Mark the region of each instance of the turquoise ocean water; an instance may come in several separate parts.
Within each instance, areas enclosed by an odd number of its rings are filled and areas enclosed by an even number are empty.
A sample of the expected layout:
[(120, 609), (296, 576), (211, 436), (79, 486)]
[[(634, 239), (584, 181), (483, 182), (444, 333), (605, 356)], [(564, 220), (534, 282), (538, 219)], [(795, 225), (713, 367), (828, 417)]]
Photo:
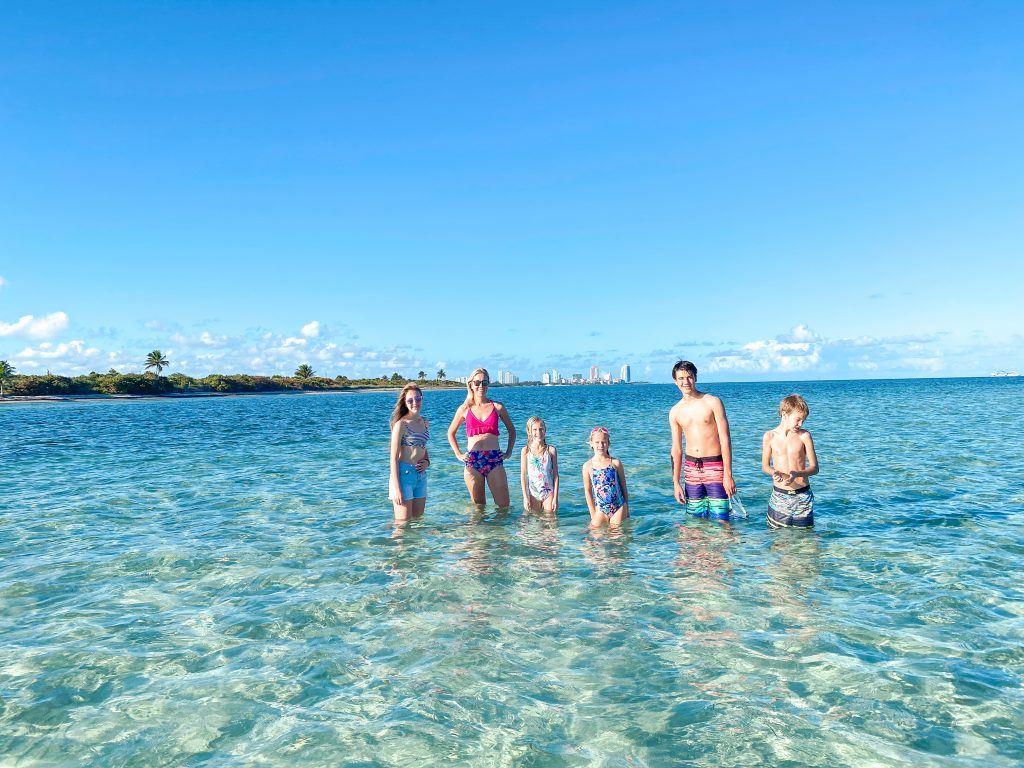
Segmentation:
[[(432, 422), (430, 492), (425, 519), (401, 530), (393, 527), (386, 492), (389, 393), (4, 405), (0, 410), (4, 454), (0, 480), (0, 752), (1, 766), (562, 766), (784, 765), (842, 766), (1016, 766), (1024, 762), (1024, 603), (1020, 581), (1024, 549), (1024, 379), (705, 385), (725, 401), (732, 424), (737, 483), (751, 518), (725, 524), (685, 518), (671, 496), (667, 412), (678, 396), (672, 385), (494, 389), (521, 430), (530, 414), (543, 415), (561, 458), (562, 510), (556, 519), (471, 507), (444, 433), (462, 392), (426, 392), (423, 410)], [(806, 396), (822, 471), (814, 480), (818, 526), (812, 531), (768, 531), (762, 517), (771, 481), (759, 473), (761, 433), (775, 425), (777, 401), (795, 389)], [(588, 430), (600, 424), (611, 430), (612, 452), (625, 463), (634, 516), (620, 534), (589, 533), (580, 476)]]

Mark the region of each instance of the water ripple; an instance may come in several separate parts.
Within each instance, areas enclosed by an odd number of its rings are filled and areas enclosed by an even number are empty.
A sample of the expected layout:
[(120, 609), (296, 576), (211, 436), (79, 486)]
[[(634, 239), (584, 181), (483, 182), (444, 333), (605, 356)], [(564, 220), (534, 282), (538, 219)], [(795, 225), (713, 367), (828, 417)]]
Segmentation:
[[(665, 414), (677, 396), (672, 386), (495, 390), (520, 425), (534, 412), (544, 416), (560, 453), (564, 493), (558, 519), (467, 505), (461, 475), (440, 431), (461, 398), (460, 392), (429, 392), (424, 402), (435, 426), (429, 507), (424, 520), (395, 529), (386, 498), (387, 421), (393, 393), (80, 403), (0, 408), (8, 440), (0, 519), (0, 760), (4, 765), (205, 766), (432, 766), (444, 761), (483, 766), (851, 765), (1011, 766), (1024, 760), (1024, 604), (1017, 576), (1024, 551), (1024, 455), (1019, 450), (1021, 385), (1011, 380), (801, 383), (823, 469), (815, 481), (817, 530), (770, 532), (762, 520), (768, 485), (759, 472), (761, 431), (772, 426), (776, 403), (794, 384), (717, 385), (731, 413), (738, 483), (753, 517), (726, 525), (684, 519), (671, 496)], [(635, 517), (619, 532), (590, 532), (578, 475), (591, 425), (610, 428), (614, 453), (626, 463)]]

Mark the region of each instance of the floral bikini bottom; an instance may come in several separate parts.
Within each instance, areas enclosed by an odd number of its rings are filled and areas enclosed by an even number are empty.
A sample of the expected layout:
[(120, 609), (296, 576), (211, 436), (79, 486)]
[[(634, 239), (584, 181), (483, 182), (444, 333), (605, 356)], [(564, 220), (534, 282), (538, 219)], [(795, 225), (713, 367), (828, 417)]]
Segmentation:
[(495, 468), (503, 465), (503, 453), (499, 450), (488, 450), (480, 451), (472, 450), (466, 452), (465, 466), (469, 469), (473, 470), (485, 477)]

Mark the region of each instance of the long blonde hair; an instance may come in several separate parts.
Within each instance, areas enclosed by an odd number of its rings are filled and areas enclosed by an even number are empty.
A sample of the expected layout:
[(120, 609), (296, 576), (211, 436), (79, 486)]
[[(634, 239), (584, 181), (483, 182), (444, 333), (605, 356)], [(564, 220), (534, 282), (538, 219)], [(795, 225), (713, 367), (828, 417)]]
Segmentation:
[(392, 427), (409, 413), (409, 409), (406, 403), (406, 397), (409, 391), (414, 391), (418, 393), (422, 396), (422, 391), (418, 385), (414, 383), (407, 383), (399, 393), (398, 398), (390, 419), (390, 426)]
[(474, 394), (474, 387), (471, 383), (478, 373), (484, 374), (488, 381), (491, 380), (486, 368), (479, 367), (474, 370), (467, 379), (467, 391), (468, 389), (467, 397), (464, 404), (468, 406), (473, 403), (474, 399), (473, 392)]
[[(527, 444), (531, 452), (533, 451), (532, 444), (531, 430), (533, 425), (538, 424), (546, 429), (546, 424), (543, 419), (538, 416), (531, 416), (526, 423)], [(547, 446), (546, 439), (543, 436), (539, 444), (545, 447)]]

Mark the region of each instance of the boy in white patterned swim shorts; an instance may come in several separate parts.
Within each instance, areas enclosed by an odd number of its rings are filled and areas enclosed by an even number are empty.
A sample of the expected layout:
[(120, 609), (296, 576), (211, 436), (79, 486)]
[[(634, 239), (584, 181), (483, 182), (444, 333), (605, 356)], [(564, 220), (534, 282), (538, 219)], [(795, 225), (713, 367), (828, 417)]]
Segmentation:
[(773, 478), (773, 490), (768, 504), (767, 521), (770, 528), (813, 526), (813, 495), (807, 478), (818, 473), (819, 469), (812, 438), (809, 432), (801, 427), (809, 414), (809, 409), (803, 397), (795, 394), (782, 399), (779, 408), (780, 422), (777, 427), (764, 433), (762, 448), (762, 471)]

